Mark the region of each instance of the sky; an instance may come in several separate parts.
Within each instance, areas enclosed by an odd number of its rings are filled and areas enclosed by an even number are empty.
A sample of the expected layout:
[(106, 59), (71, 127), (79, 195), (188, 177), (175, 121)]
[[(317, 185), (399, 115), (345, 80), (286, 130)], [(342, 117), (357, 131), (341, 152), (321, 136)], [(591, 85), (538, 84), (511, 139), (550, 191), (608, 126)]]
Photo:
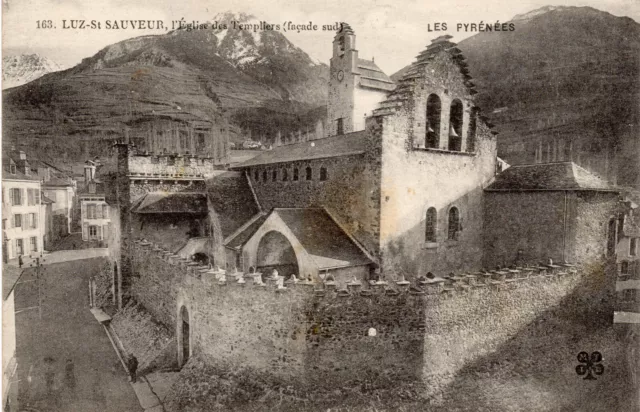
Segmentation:
[[(293, 3), (289, 0), (272, 0), (263, 2), (244, 0), (155, 0), (3, 0), (2, 30), (3, 54), (37, 53), (46, 56), (66, 69), (93, 55), (105, 46), (133, 37), (166, 33), (165, 30), (86, 30), (62, 29), (62, 20), (95, 20), (100, 21), (126, 19), (163, 20), (167, 26), (172, 20), (209, 21), (217, 14), (227, 11), (248, 13), (269, 23), (280, 24), (289, 21), (299, 24), (313, 23), (319, 26), (342, 21), (349, 23), (356, 32), (360, 58), (373, 59), (389, 75), (412, 62), (414, 58), (433, 38), (443, 34), (451, 34), (456, 42), (475, 33), (456, 32), (456, 23), (503, 23), (518, 15), (547, 5), (562, 6), (590, 6), (617, 16), (629, 16), (640, 23), (640, 0), (527, 0), (514, 2), (510, 0), (449, 0), (438, 2), (431, 0), (374, 0), (369, 2), (350, 0), (304, 0)], [(283, 33), (289, 40), (315, 58), (328, 64), (334, 32), (319, 30)], [(51, 20), (55, 28), (37, 28), (40, 20)], [(447, 23), (447, 31), (433, 31), (436, 23)]]

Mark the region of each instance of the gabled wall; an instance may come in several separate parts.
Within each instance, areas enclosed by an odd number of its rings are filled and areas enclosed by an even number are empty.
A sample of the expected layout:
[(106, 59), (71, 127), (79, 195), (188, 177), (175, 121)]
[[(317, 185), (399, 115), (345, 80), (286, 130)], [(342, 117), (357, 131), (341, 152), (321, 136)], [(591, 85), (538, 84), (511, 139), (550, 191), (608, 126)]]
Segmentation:
[[(413, 83), (402, 108), (392, 114), (380, 115), (368, 120), (376, 128), (382, 142), (381, 200), (381, 220), (380, 241), (385, 269), (411, 276), (432, 272), (437, 274), (480, 269), (482, 260), (483, 190), (496, 174), (496, 140), (486, 125), (477, 118), (473, 148), (467, 140), (470, 114), (475, 108), (459, 68), (447, 52), (441, 52), (427, 65), (422, 67), (421, 77)], [(438, 149), (425, 148), (428, 96), (433, 93), (441, 98), (440, 137)], [(460, 151), (448, 151), (449, 117), (449, 105), (454, 98), (463, 102), (463, 121)], [(431, 206), (437, 209), (436, 242), (426, 242), (425, 233), (426, 212)], [(460, 231), (458, 240), (448, 240), (448, 213), (453, 206), (460, 212)]]

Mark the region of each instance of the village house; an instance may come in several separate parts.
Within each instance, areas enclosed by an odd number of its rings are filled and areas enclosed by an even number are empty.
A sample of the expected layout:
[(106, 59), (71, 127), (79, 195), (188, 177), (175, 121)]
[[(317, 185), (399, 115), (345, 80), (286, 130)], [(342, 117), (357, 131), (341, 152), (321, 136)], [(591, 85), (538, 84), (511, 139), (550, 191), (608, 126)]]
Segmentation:
[(80, 210), (81, 216), (80, 223), (82, 230), (82, 241), (98, 241), (98, 245), (104, 244), (106, 239), (108, 239), (111, 222), (109, 215), (110, 209), (107, 203), (102, 182), (96, 178), (96, 170), (97, 166), (95, 162), (90, 160), (85, 162), (84, 171), (84, 188), (78, 194), (78, 201), (80, 205)]
[(45, 217), (41, 214), (41, 184), (37, 174), (32, 173), (31, 168), (24, 152), (20, 152), (17, 156), (6, 157), (3, 161), (3, 177), (2, 181), (3, 199), (3, 248), (6, 260), (18, 259), (19, 256), (31, 255), (35, 256), (41, 253), (44, 247), (43, 230)]
[(33, 159), (30, 164), (33, 173), (36, 174), (41, 181), (42, 191), (47, 198), (52, 201), (51, 206), (53, 216), (52, 219), (52, 236), (47, 240), (49, 244), (55, 242), (61, 238), (66, 236), (72, 232), (72, 223), (74, 219), (74, 213), (76, 206), (77, 181), (66, 172), (51, 164), (37, 159)]

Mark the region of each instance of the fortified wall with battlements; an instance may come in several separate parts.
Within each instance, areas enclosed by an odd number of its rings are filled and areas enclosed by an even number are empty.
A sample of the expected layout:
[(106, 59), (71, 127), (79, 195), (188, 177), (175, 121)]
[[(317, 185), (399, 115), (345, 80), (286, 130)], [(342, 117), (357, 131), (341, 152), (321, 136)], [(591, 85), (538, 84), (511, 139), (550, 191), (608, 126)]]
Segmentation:
[[(339, 284), (331, 280), (318, 283), (288, 279), (264, 279), (258, 274), (228, 273), (189, 261), (145, 240), (135, 240), (133, 244), (133, 265), (132, 296), (159, 321), (175, 333), (177, 363), (183, 366), (194, 354), (215, 368), (241, 368), (257, 374), (268, 374), (278, 380), (328, 389), (354, 384), (372, 382), (395, 385), (410, 382), (423, 384), (433, 393), (443, 390), (465, 368), (498, 351), (524, 331), (534, 328), (534, 336), (527, 339), (527, 345), (543, 350), (549, 344), (547, 332), (536, 327), (542, 318), (585, 327), (585, 316), (610, 323), (615, 293), (614, 277), (601, 265), (589, 266), (553, 264), (440, 277), (425, 277), (413, 283), (400, 279), (363, 283), (355, 281)], [(577, 340), (566, 344), (569, 355), (579, 352)], [(567, 356), (565, 368), (574, 362), (574, 356)]]

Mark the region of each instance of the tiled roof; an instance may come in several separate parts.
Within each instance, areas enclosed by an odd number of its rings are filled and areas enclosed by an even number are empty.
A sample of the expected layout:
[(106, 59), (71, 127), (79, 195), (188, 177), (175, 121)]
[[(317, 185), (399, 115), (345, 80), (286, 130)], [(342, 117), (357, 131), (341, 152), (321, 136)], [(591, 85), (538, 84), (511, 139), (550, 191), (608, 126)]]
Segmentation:
[(226, 246), (234, 248), (242, 245), (249, 240), (268, 218), (274, 213), (280, 218), (310, 256), (320, 270), (341, 267), (357, 266), (373, 263), (361, 249), (352, 241), (322, 208), (296, 208), (284, 209), (276, 208), (269, 214), (260, 215), (244, 229), (227, 242)]
[(273, 209), (280, 217), (309, 254), (320, 269), (361, 265), (373, 263), (351, 240), (323, 209), (307, 208), (298, 208), (294, 209)]
[(240, 169), (260, 165), (289, 162), (303, 160), (317, 159), (360, 154), (365, 153), (366, 143), (366, 131), (359, 131), (351, 133), (287, 145), (276, 147), (242, 163), (232, 166), (232, 169)]
[(253, 217), (241, 231), (233, 235), (233, 237), (226, 242), (224, 246), (234, 249), (245, 244), (251, 237), (260, 227), (264, 222), (269, 215), (266, 213), (260, 213)]
[(372, 61), (359, 58), (357, 64), (358, 70), (360, 74), (359, 79), (359, 85), (363, 87), (382, 90), (385, 91), (390, 91), (395, 89), (395, 85), (391, 79)]
[(13, 174), (3, 169), (2, 174), (2, 179), (5, 180), (19, 180), (38, 181), (40, 180), (38, 176), (32, 174), (28, 176), (18, 171), (17, 170), (15, 174)]
[(486, 190), (491, 191), (540, 191), (544, 190), (603, 191), (619, 191), (605, 181), (572, 162), (558, 162), (556, 163), (549, 163), (512, 166), (498, 175), (495, 180)]
[(454, 43), (449, 40), (453, 37), (449, 35), (444, 35), (432, 40), (430, 44), (416, 58), (415, 62), (410, 65), (404, 72), (398, 81), (394, 90), (388, 94), (387, 99), (379, 104), (379, 108), (374, 111), (374, 115), (386, 115), (394, 113), (410, 101), (418, 86), (418, 80), (425, 76), (426, 68), (435, 57), (438, 54), (442, 52), (449, 53), (463, 75), (465, 84), (472, 95), (477, 93), (475, 87), (471, 81), (471, 77), (464, 57)]
[(254, 197), (246, 177), (243, 172), (225, 171), (206, 181), (207, 189), (207, 194), (211, 205), (215, 212), (219, 217), (221, 233), (223, 237), (229, 236), (246, 222), (253, 216), (259, 212), (259, 208), (255, 201)]
[(51, 204), (56, 202), (52, 200), (46, 196), (45, 195), (42, 191), (41, 193), (41, 203), (47, 204)]
[(72, 186), (73, 184), (70, 178), (66, 177), (51, 176), (49, 180), (42, 183), (43, 188), (44, 187), (61, 187)]
[(206, 194), (202, 193), (180, 192), (168, 193), (170, 192), (151, 192), (146, 194), (133, 205), (131, 209), (133, 213), (179, 213), (206, 214), (208, 210), (207, 205), (207, 199)]

